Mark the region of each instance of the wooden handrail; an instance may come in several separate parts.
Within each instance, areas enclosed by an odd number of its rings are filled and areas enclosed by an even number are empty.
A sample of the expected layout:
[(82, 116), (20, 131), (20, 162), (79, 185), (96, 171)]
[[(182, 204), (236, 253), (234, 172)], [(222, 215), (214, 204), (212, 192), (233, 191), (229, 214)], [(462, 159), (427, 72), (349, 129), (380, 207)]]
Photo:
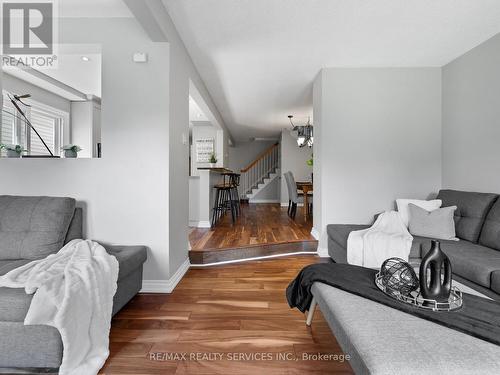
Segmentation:
[(279, 143), (276, 143), (270, 147), (265, 151), (255, 160), (246, 167), (242, 169), (241, 168), (241, 173), (245, 173), (246, 172), (259, 162), (261, 160), (269, 154), (277, 147), (278, 147)]

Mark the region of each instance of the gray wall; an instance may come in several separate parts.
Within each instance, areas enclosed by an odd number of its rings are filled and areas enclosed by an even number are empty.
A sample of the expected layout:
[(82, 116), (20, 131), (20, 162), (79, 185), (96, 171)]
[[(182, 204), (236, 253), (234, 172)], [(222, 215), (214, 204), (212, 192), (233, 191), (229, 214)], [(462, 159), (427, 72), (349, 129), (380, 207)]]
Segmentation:
[(275, 141), (249, 141), (247, 142), (238, 142), (233, 146), (229, 148), (229, 159), (228, 168), (238, 173), (241, 169), (246, 167), (265, 151), (277, 142)]
[(297, 146), (297, 142), (295, 138), (293, 138), (289, 130), (287, 129), (282, 131), (281, 140), (281, 203), (288, 205), (288, 192), (285, 179), (283, 176), (284, 173), (290, 171), (292, 172), (296, 181), (310, 181), (313, 168), (306, 163), (311, 157), (313, 153), (313, 148), (306, 147), (300, 148)]
[(71, 110), (71, 103), (70, 101), (55, 94), (30, 83), (8, 74), (8, 72), (3, 74), (2, 81), (2, 87), (3, 89), (15, 94), (24, 94), (28, 93), (32, 95), (31, 99), (41, 103), (66, 112), (69, 114)]
[(214, 138), (214, 150), (217, 160), (216, 167), (224, 167), (224, 144), (223, 131), (213, 125), (207, 121), (198, 121), (194, 122), (191, 130), (192, 134), (191, 157), (191, 176), (199, 176), (198, 168), (206, 167), (210, 167), (210, 163), (198, 163), (196, 160), (196, 141), (205, 138)]
[(443, 187), (475, 191), (500, 193), (500, 175), (498, 171), (500, 163), (500, 34), (499, 34), (447, 65), (443, 69), (443, 181)]
[[(321, 216), (314, 215), (314, 229), (323, 236), (327, 223), (369, 223), (375, 213), (393, 208), (396, 198), (427, 198), (429, 194), (438, 190), (441, 184), (441, 70), (437, 68), (383, 68), (353, 69), (333, 68), (323, 70), (316, 82), (314, 91), (315, 123), (315, 157), (321, 159), (320, 170), (315, 172), (315, 208), (321, 203)], [(316, 196), (317, 183), (321, 196)], [(320, 241), (320, 252), (324, 242)]]

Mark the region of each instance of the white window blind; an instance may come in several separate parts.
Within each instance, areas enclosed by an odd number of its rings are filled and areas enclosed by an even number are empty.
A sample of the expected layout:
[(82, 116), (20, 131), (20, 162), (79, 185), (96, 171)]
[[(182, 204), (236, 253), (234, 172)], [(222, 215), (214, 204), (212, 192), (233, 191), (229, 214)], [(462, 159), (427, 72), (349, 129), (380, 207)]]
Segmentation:
[(2, 121), (0, 131), (0, 143), (5, 144), (12, 144), (16, 142), (14, 142), (15, 128), (15, 118), (13, 114), (10, 110), (6, 109), (2, 111)]
[[(58, 141), (57, 137), (59, 125), (59, 118), (56, 117), (46, 112), (33, 108), (31, 108), (30, 119), (31, 123), (53, 153), (57, 155), (58, 151), (56, 148)], [(49, 153), (39, 138), (34, 131), (30, 128), (29, 137), (29, 143), (28, 148), (30, 155), (45, 155)]]
[[(0, 144), (15, 144), (15, 132), (16, 120), (14, 114), (14, 112), (10, 106), (4, 102), (4, 107), (2, 110), (2, 114), (0, 132)], [(7, 151), (3, 150), (1, 152), (1, 156), (5, 156)]]
[[(5, 91), (4, 96), (2, 112), (2, 122), (0, 130), (0, 143), (9, 144), (19, 144), (26, 150), (28, 155), (49, 155), (49, 153), (39, 138), (10, 102)], [(59, 110), (31, 100), (29, 100), (30, 107), (21, 106), (27, 117), (54, 155), (59, 155), (62, 139), (62, 131), (64, 123), (64, 119), (68, 117), (68, 114)], [(3, 157), (6, 152), (2, 152)]]

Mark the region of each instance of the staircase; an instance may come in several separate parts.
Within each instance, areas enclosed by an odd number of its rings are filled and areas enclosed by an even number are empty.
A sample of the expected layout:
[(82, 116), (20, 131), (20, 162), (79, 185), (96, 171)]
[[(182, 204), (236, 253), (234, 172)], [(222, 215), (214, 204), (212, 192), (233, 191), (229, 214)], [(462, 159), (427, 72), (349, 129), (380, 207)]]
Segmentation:
[(273, 181), (280, 176), (280, 169), (276, 168), (273, 173), (269, 173), (268, 177), (265, 177), (262, 182), (252, 189), (251, 192), (246, 195), (246, 198), (249, 199), (249, 202), (252, 203), (252, 200)]
[(256, 160), (251, 163), (245, 168), (241, 170), (241, 175), (239, 191), (240, 199), (252, 201), (256, 196), (278, 177), (280, 177), (280, 148), (278, 143), (276, 143), (259, 156)]

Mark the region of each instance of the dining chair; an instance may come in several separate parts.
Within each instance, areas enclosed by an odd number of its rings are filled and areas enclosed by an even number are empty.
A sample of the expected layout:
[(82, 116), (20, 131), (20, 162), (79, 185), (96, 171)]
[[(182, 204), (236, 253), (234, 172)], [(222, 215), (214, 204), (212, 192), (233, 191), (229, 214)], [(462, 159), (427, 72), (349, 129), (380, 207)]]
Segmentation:
[(304, 202), (302, 195), (299, 195), (294, 177), (292, 171), (285, 172), (285, 177), (287, 184), (289, 199), (289, 203), (288, 214), (294, 219), (296, 214), (297, 209), (297, 205)]

